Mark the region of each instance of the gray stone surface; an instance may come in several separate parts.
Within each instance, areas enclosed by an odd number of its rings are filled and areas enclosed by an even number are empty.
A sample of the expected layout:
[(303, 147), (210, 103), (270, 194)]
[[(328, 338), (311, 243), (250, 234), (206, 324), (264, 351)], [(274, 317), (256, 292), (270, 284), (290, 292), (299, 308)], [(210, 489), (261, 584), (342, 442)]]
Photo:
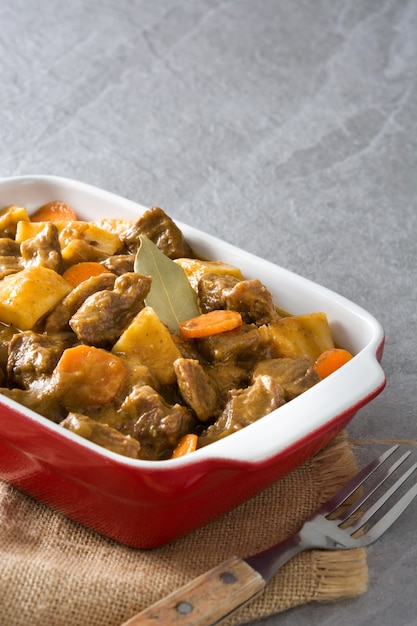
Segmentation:
[[(387, 330), (384, 363), (388, 384), (383, 394), (359, 412), (348, 428), (353, 439), (416, 439), (416, 104), (416, 48), (417, 4), (415, 0), (170, 0), (70, 0), (0, 0), (0, 177), (24, 174), (54, 174), (82, 180), (149, 205), (158, 204), (174, 216), (340, 292), (372, 312)], [(389, 534), (367, 551), (370, 574), (369, 590), (364, 596), (330, 605), (309, 605), (262, 622), (267, 625), (410, 626), (417, 623), (415, 506)], [(363, 461), (374, 452), (364, 446)]]

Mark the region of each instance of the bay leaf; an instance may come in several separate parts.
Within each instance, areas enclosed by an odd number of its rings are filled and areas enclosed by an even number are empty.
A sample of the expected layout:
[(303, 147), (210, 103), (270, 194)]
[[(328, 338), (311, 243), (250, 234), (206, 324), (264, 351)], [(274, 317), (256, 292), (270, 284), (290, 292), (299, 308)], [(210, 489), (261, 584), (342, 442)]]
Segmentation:
[(146, 236), (141, 235), (139, 248), (135, 258), (134, 269), (137, 273), (145, 274), (152, 277), (151, 289), (145, 301), (146, 305), (152, 307), (161, 321), (177, 333), (179, 323), (192, 318), (200, 314), (197, 301), (197, 296), (184, 271), (180, 266), (168, 257)]

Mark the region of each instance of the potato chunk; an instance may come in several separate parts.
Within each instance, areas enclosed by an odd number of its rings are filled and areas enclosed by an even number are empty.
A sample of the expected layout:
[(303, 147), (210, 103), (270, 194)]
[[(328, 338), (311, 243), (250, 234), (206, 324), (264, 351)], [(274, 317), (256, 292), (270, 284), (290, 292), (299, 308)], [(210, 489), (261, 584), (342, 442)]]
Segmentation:
[(178, 258), (174, 261), (182, 267), (193, 288), (197, 291), (199, 281), (202, 276), (209, 273), (220, 275), (230, 275), (240, 280), (244, 279), (240, 269), (236, 267), (220, 261), (206, 261), (190, 258)]
[(95, 226), (105, 231), (122, 236), (133, 226), (135, 222), (133, 221), (121, 218), (104, 218), (90, 222), (91, 226)]
[[(16, 234), (15, 239), (17, 243), (21, 243), (27, 239), (31, 239), (37, 236), (47, 225), (51, 223), (46, 221), (38, 222), (34, 222), (26, 221), (22, 220), (17, 223)], [(57, 230), (60, 234), (66, 226), (67, 226), (68, 222), (53, 222)]]
[(282, 318), (267, 326), (261, 327), (260, 332), (271, 342), (273, 353), (272, 357), (285, 357), (296, 358), (302, 356), (307, 356), (312, 364), (323, 351), (334, 347), (334, 343), (329, 325), (325, 313), (321, 312), (317, 312), (295, 316), (290, 316)]
[(71, 287), (61, 276), (51, 269), (39, 266), (40, 267), (29, 267), (19, 272), (4, 277), (0, 282), (0, 322), (13, 325), (22, 330), (29, 330), (33, 328), (37, 321), (54, 307), (71, 291)]
[(79, 228), (80, 231), (75, 238), (70, 238), (69, 229), (62, 231), (60, 237), (62, 252), (62, 256), (66, 264), (69, 265), (83, 261), (94, 260), (99, 261), (113, 255), (122, 247), (122, 243), (118, 234), (109, 232), (89, 223), (84, 223), (86, 227), (83, 229)]
[(174, 363), (181, 355), (168, 330), (151, 307), (147, 306), (139, 312), (112, 348), (112, 353), (135, 354), (142, 365), (146, 365), (152, 373), (162, 385), (168, 385), (174, 383), (176, 378)]
[(7, 236), (11, 238), (15, 238), (17, 226), (20, 221), (29, 221), (29, 217), (25, 208), (13, 205), (12, 205), (0, 210), (0, 233), (2, 233), (2, 236)]

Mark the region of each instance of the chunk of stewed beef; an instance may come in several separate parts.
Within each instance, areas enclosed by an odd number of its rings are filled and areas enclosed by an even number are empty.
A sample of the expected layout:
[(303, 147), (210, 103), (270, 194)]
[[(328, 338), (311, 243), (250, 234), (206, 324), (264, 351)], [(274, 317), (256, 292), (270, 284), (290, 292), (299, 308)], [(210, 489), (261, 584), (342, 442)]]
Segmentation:
[(226, 298), (226, 308), (232, 310), (239, 311), (243, 319), (246, 323), (253, 323), (259, 326), (273, 322), (278, 316), (276, 312), (271, 293), (258, 279), (239, 281), (229, 292)]
[(127, 247), (130, 252), (136, 253), (140, 242), (139, 238), (142, 234), (149, 239), (167, 256), (172, 259), (192, 256), (190, 248), (178, 226), (174, 222), (160, 207), (152, 207), (144, 213), (134, 225), (123, 234), (122, 238)]
[(81, 306), (71, 318), (69, 324), (79, 340), (89, 345), (105, 348), (113, 345), (136, 315), (144, 307), (144, 300), (149, 292), (152, 279), (147, 276), (132, 272), (116, 277), (113, 290), (105, 290), (99, 291), (88, 297)]
[(64, 419), (67, 413), (65, 407), (61, 404), (61, 400), (54, 387), (50, 385), (48, 378), (41, 378), (28, 389), (10, 388), (0, 388), (0, 393), (5, 396), (17, 402), (52, 421), (58, 423)]
[(93, 442), (108, 450), (133, 458), (139, 458), (140, 454), (140, 443), (129, 435), (124, 435), (111, 426), (97, 422), (93, 419), (85, 415), (72, 412), (61, 422), (61, 426), (92, 442)]
[(272, 377), (266, 375), (256, 376), (252, 385), (244, 389), (236, 390), (231, 392), (229, 399), (223, 411), (216, 421), (206, 429), (199, 439), (200, 445), (205, 445), (222, 438), (239, 430), (254, 422), (268, 414), (280, 406), (285, 402), (282, 389)]
[(179, 390), (184, 401), (195, 413), (199, 420), (205, 421), (215, 416), (220, 407), (220, 398), (216, 386), (198, 361), (194, 359), (179, 358), (174, 362), (174, 366)]
[(136, 438), (140, 443), (140, 458), (154, 460), (168, 458), (179, 441), (183, 436), (192, 430), (194, 419), (190, 411), (178, 404), (170, 405), (150, 386), (145, 385), (135, 387), (130, 394), (126, 397), (119, 410), (120, 420), (116, 427), (122, 433)]
[(72, 333), (59, 333), (51, 335), (40, 334), (29, 330), (14, 334), (10, 341), (7, 365), (7, 377), (9, 386), (13, 386), (25, 389), (32, 387), (34, 383), (38, 384), (41, 379), (48, 378), (52, 373), (64, 350), (74, 344), (74, 337)]
[(203, 364), (202, 366), (212, 382), (213, 386), (217, 389), (219, 400), (222, 406), (227, 402), (230, 391), (242, 388), (247, 387), (250, 381), (250, 371), (230, 361), (228, 362), (217, 362), (213, 365), (209, 364)]
[(203, 312), (207, 312), (217, 309), (227, 309), (238, 311), (242, 316), (244, 322), (249, 324), (253, 323), (259, 326), (270, 323), (278, 318), (271, 294), (259, 279), (239, 280), (233, 276), (210, 273), (203, 276), (198, 283), (198, 293), (200, 306)]
[(269, 357), (270, 347), (256, 326), (243, 324), (242, 326), (234, 330), (210, 336), (206, 338), (196, 340), (196, 344), (200, 353), (208, 362), (213, 364), (219, 362), (229, 362), (245, 369), (251, 369), (257, 361), (265, 359)]
[(22, 258), (23, 257), (10, 255), (11, 256), (0, 256), (0, 280), (9, 274), (13, 274), (20, 271), (24, 269), (24, 262)]
[(202, 276), (198, 283), (198, 292), (199, 304), (202, 311), (204, 313), (219, 309), (227, 309), (227, 297), (235, 285), (240, 282), (239, 279), (231, 275), (223, 275), (212, 273), (207, 273)]
[(0, 366), (5, 373), (6, 373), (9, 350), (9, 344), (14, 334), (18, 332), (16, 328), (5, 324), (0, 324)]
[(108, 271), (118, 275), (125, 273), (134, 271), (134, 266), (135, 254), (122, 254), (109, 257), (101, 263)]
[(295, 358), (280, 358), (267, 360), (259, 362), (255, 367), (253, 372), (253, 376), (266, 375), (270, 376), (284, 389), (285, 397), (287, 401), (296, 397), (319, 382), (320, 378), (312, 366), (310, 360), (306, 357), (299, 357)]
[(113, 289), (116, 278), (116, 275), (109, 272), (92, 277), (82, 282), (69, 293), (48, 316), (45, 321), (45, 329), (47, 333), (52, 333), (62, 331), (66, 329), (70, 330), (69, 322), (72, 317), (88, 297), (99, 291)]
[(20, 257), (20, 244), (13, 239), (6, 237), (0, 237), (0, 256), (9, 256)]
[(20, 248), (25, 267), (36, 266), (46, 267), (59, 273), (62, 268), (62, 258), (57, 226), (52, 222), (47, 222), (41, 231), (32, 238), (22, 241)]

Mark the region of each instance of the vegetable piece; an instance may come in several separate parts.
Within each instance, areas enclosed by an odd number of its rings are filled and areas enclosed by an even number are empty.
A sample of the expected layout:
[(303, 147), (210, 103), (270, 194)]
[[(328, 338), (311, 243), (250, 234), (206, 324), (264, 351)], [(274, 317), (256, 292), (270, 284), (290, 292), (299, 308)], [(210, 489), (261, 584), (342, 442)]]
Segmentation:
[(93, 276), (96, 276), (105, 273), (109, 273), (107, 269), (102, 265), (96, 262), (81, 262), (69, 267), (62, 275), (65, 280), (73, 287), (75, 287)]
[(182, 268), (168, 257), (151, 241), (146, 236), (140, 235), (140, 247), (136, 255), (134, 267), (135, 271), (152, 277), (152, 284), (151, 289), (145, 301), (146, 305), (152, 307), (161, 321), (174, 331), (178, 331), (179, 323), (200, 314), (197, 303), (197, 296), (190, 284)]
[(318, 357), (313, 366), (318, 375), (323, 379), (327, 377), (353, 358), (353, 355), (347, 350), (339, 348), (333, 348), (325, 351)]
[(99, 261), (115, 254), (123, 246), (120, 237), (116, 234), (105, 231), (90, 223), (81, 222), (79, 227), (73, 223), (70, 224), (68, 229), (64, 229), (60, 234), (60, 241), (62, 249), (62, 255), (64, 262), (68, 265), (72, 265), (79, 262), (90, 261)]
[(108, 404), (114, 399), (126, 377), (126, 370), (122, 361), (115, 355), (105, 350), (82, 344), (77, 346), (66, 349), (63, 353), (52, 375), (52, 383), (62, 395), (64, 405), (68, 410), (77, 411), (86, 406), (100, 406)]
[(162, 385), (169, 385), (176, 381), (174, 363), (181, 355), (167, 328), (161, 321), (155, 311), (150, 307), (145, 307), (135, 317), (112, 348), (112, 352), (130, 355), (136, 355), (139, 362), (147, 366), (158, 382)]
[[(46, 221), (34, 222), (22, 220), (17, 223), (15, 242), (20, 243), (27, 239), (31, 239), (40, 233), (50, 221)], [(67, 228), (69, 222), (57, 221), (53, 222), (57, 229), (59, 234)]]
[(134, 221), (129, 220), (121, 218), (104, 218), (90, 222), (90, 224), (95, 226), (110, 233), (116, 234), (120, 236), (124, 235), (126, 231), (134, 226)]
[(334, 348), (334, 342), (328, 322), (326, 314), (322, 311), (313, 313), (284, 317), (270, 324), (261, 327), (260, 331), (267, 341), (271, 342), (272, 350), (272, 357), (276, 358), (283, 357), (295, 358), (306, 355), (310, 360), (312, 365), (320, 354), (326, 350)]
[(72, 239), (62, 250), (62, 259), (66, 266), (74, 265), (83, 262), (97, 262), (104, 261), (108, 255), (99, 248), (81, 239)]
[(71, 290), (71, 286), (56, 271), (39, 265), (38, 267), (29, 267), (19, 272), (4, 277), (0, 282), (0, 322), (13, 325), (21, 330), (29, 330), (33, 328), (37, 321), (55, 307)]
[(242, 318), (240, 313), (236, 311), (219, 309), (206, 313), (185, 321), (179, 325), (180, 333), (183, 338), (188, 339), (202, 338), (218, 334), (235, 329), (242, 325)]
[(89, 222), (88, 227), (83, 233), (82, 238), (91, 245), (97, 247), (108, 256), (114, 255), (117, 252), (122, 248), (122, 241), (117, 233), (113, 233), (98, 227), (94, 223)]
[(173, 459), (185, 456), (190, 453), (195, 451), (197, 447), (198, 438), (196, 434), (189, 433), (182, 437), (175, 448), (172, 454), (171, 458)]
[(49, 221), (59, 222), (62, 221), (73, 221), (77, 220), (77, 216), (74, 210), (66, 204), (60, 201), (53, 201), (46, 204), (37, 209), (30, 217), (32, 222)]
[(13, 205), (6, 207), (0, 211), (0, 231), (3, 235), (11, 238), (15, 237), (18, 224), (22, 221), (29, 222), (29, 217), (25, 208)]
[[(62, 251), (71, 241), (79, 239), (82, 239), (84, 232), (89, 228), (89, 223), (81, 220), (73, 221), (64, 223), (64, 227), (59, 230), (59, 239)], [(61, 223), (57, 223), (58, 225), (62, 225), (62, 221)]]
[(202, 276), (209, 273), (212, 274), (233, 276), (239, 280), (244, 280), (244, 277), (240, 269), (236, 267), (220, 261), (204, 261), (199, 259), (187, 258), (179, 258), (174, 261), (182, 267), (193, 288), (197, 291), (199, 281)]

